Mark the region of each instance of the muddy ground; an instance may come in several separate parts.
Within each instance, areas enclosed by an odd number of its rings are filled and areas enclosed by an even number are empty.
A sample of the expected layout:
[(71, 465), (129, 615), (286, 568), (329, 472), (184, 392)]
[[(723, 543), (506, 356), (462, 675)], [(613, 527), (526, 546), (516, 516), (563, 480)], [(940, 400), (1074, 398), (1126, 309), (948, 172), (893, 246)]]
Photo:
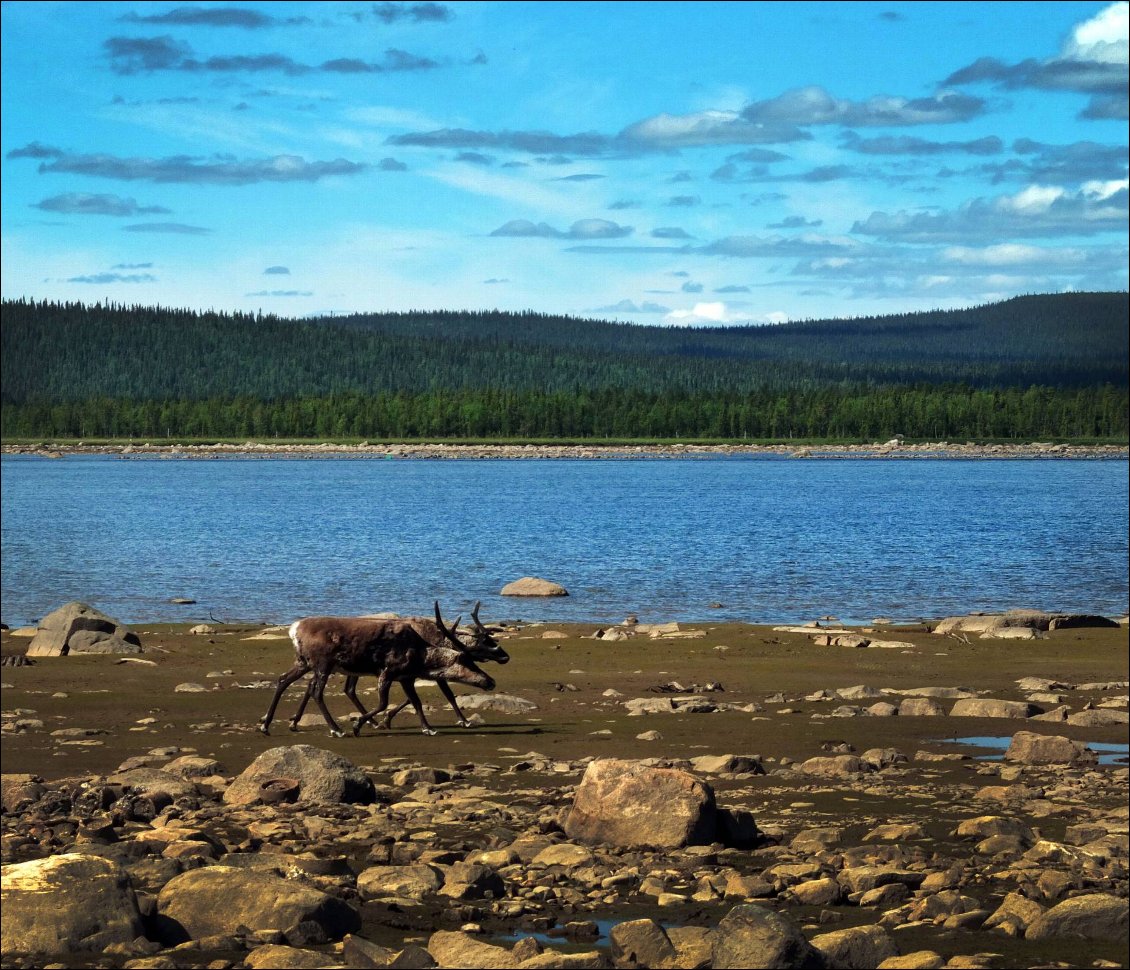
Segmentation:
[[(460, 729), (436, 690), (422, 690), (437, 736), (423, 736), (410, 709), (400, 714), (392, 729), (333, 739), (318, 723), (291, 734), (285, 725), (302, 695), (297, 684), (284, 699), (269, 738), (256, 730), (278, 675), (291, 664), (292, 648), (282, 632), (249, 625), (215, 626), (213, 633), (190, 634), (187, 625), (135, 625), (144, 647), (140, 656), (69, 656), (3, 667), (1, 701), (5, 724), (0, 744), (4, 774), (29, 773), (50, 780), (112, 773), (128, 759), (161, 751), (165, 757), (192, 754), (217, 759), (231, 778), (271, 747), (307, 743), (343, 755), (384, 785), (404, 766), (443, 768), (467, 776), (499, 801), (528, 799), (532, 786), (567, 803), (588, 759), (611, 757), (681, 763), (702, 755), (760, 755), (766, 774), (708, 777), (720, 804), (751, 811), (769, 844), (786, 845), (802, 830), (839, 826), (844, 846), (856, 845), (880, 824), (920, 824), (928, 841), (913, 847), (924, 858), (953, 852), (955, 827), (971, 817), (1005, 813), (1035, 827), (1042, 839), (1062, 840), (1071, 826), (1096, 817), (1124, 819), (1120, 836), (1125, 841), (1126, 763), (1070, 770), (1041, 766), (1005, 767), (975, 747), (952, 743), (961, 736), (1009, 736), (1021, 729), (1093, 743), (1127, 744), (1127, 724), (1092, 727), (1017, 719), (937, 716), (842, 716), (844, 706), (868, 707), (874, 700), (847, 702), (832, 692), (861, 685), (882, 689), (964, 687), (998, 700), (1025, 700), (1017, 681), (1031, 676), (1058, 681), (1069, 709), (1124, 703), (1128, 674), (1127, 627), (1056, 630), (1037, 640), (988, 640), (932, 634), (928, 625), (885, 629), (880, 636), (906, 645), (890, 649), (815, 646), (807, 634), (739, 624), (683, 623), (677, 636), (636, 635), (613, 643), (595, 639), (596, 625), (526, 625), (510, 629), (502, 640), (513, 660), (505, 666), (488, 665), (500, 692), (533, 701), (538, 709), (515, 715), (483, 710), (471, 728)], [(1123, 944), (1048, 941), (1037, 948), (972, 923), (958, 931), (914, 926), (900, 936), (902, 952), (928, 948), (951, 960), (981, 953), (983, 966), (1126, 966)], [(583, 915), (600, 923), (649, 915), (664, 923), (715, 925), (733, 902), (663, 907), (647, 895), (634, 895), (605, 912), (596, 904)], [(831, 752), (894, 747), (907, 760), (869, 778), (819, 779), (795, 771), (796, 764)], [(629, 717), (625, 700), (674, 696), (680, 687), (728, 710)], [(794, 908), (793, 915), (812, 931), (865, 922), (852, 907)], [(390, 918), (382, 928), (371, 919), (366, 932), (390, 946), (426, 939), (428, 926)], [(1126, 898), (1125, 853), (1119, 865), (1105, 868), (1100, 891)], [(1026, 785), (1027, 799), (978, 803), (985, 787)], [(326, 695), (334, 715), (347, 724), (351, 709), (334, 678)], [(549, 905), (536, 929), (580, 918), (568, 907), (556, 914)], [(29, 640), (3, 632), (3, 657), (21, 656)], [(1011, 886), (990, 887), (982, 903), (991, 908)], [(514, 923), (495, 932), (519, 934), (530, 925)], [(538, 762), (534, 772), (512, 770), (518, 762)], [(932, 755), (968, 755), (967, 760), (929, 760)]]

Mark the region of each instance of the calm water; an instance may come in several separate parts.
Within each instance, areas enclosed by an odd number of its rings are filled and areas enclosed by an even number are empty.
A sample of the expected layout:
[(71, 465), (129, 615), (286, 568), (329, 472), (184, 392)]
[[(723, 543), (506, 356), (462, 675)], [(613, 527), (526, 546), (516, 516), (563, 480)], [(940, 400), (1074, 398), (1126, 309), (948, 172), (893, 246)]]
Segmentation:
[[(53, 460), (19, 456), (2, 460), (2, 620), (13, 625), (32, 621), (71, 599), (81, 599), (126, 622), (215, 618), (282, 622), (310, 613), (429, 612), (435, 597), (451, 615), (482, 599), (484, 618), (615, 621), (634, 611), (642, 621), (724, 619), (795, 622), (830, 614), (852, 623), (1024, 606), (1119, 615), (1128, 609), (1128, 465), (1122, 461), (741, 460), (254, 460), (182, 461), (82, 457)], [(570, 598), (518, 601), (497, 596), (503, 584), (529, 574), (566, 585)], [(178, 596), (197, 600), (194, 606), (169, 605)]]

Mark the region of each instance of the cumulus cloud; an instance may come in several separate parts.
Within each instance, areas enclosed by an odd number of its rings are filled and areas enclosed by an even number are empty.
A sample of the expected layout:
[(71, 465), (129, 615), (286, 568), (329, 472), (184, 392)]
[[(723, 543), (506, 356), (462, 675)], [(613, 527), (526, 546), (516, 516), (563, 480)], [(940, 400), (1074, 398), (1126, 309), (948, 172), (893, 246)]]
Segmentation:
[(289, 267), (278, 265), (268, 267), (263, 271), (264, 275), (290, 275)]
[(595, 308), (591, 312), (598, 313), (619, 314), (623, 313), (634, 314), (663, 314), (671, 312), (669, 308), (653, 302), (646, 301), (638, 305), (630, 299), (624, 299), (613, 305)]
[(423, 132), (409, 133), (391, 136), (388, 140), (390, 144), (438, 149), (499, 150), (516, 151), (539, 155), (594, 156), (606, 154), (613, 149), (607, 136), (592, 132), (569, 135), (558, 135), (543, 131), (505, 131), (495, 132), (445, 128)]
[(379, 162), (376, 167), (378, 171), (387, 172), (400, 172), (407, 171), (408, 166), (404, 163), (391, 157), (386, 157)]
[(313, 182), (333, 175), (352, 175), (365, 171), (366, 165), (341, 159), (309, 162), (299, 156), (283, 155), (260, 159), (241, 161), (225, 156), (216, 156), (208, 160), (184, 156), (173, 156), (162, 158), (126, 158), (105, 154), (75, 154), (35, 143), (9, 153), (8, 158), (30, 157), (43, 159), (38, 167), (39, 173), (64, 173), (131, 181), (232, 185), (243, 185), (261, 182)]
[[(407, 20), (415, 23), (444, 22), (453, 19), (453, 14), (449, 7), (432, 2), (424, 2), (412, 4), (387, 2), (371, 5), (370, 11), (374, 17), (386, 24), (391, 24)], [(358, 19), (364, 14), (357, 14)]]
[(869, 155), (897, 155), (920, 156), (947, 154), (996, 155), (1003, 151), (1004, 145), (1000, 138), (993, 136), (962, 142), (941, 142), (909, 136), (887, 136), (865, 139), (852, 132), (844, 134), (843, 147), (849, 150)]
[(395, 48), (385, 50), (383, 61), (368, 61), (347, 57), (329, 59), (317, 65), (306, 64), (281, 53), (217, 55), (202, 59), (196, 58), (189, 46), (168, 36), (146, 38), (112, 37), (103, 42), (112, 70), (121, 75), (170, 71), (197, 73), (247, 73), (270, 72), (298, 76), (316, 72), (340, 74), (369, 74), (429, 70), (441, 66), (437, 61)]
[(928, 97), (910, 99), (890, 96), (879, 96), (860, 102), (835, 98), (820, 86), (808, 86), (789, 91), (775, 98), (751, 103), (742, 110), (741, 115), (746, 122), (764, 125), (788, 125), (803, 126), (833, 124), (852, 127), (897, 126), (950, 123), (967, 121), (984, 113), (985, 104), (982, 99), (952, 91), (943, 91)]
[(689, 239), (693, 238), (684, 229), (677, 227), (658, 227), (650, 231), (650, 237), (661, 239)]
[(685, 325), (705, 324), (714, 325), (734, 322), (726, 303), (719, 301), (695, 303), (692, 309), (683, 309), (670, 311), (666, 318), (668, 322)]
[(692, 251), (702, 254), (744, 258), (773, 257), (799, 257), (850, 252), (860, 248), (860, 244), (851, 239), (826, 237), (807, 234), (793, 237), (777, 236), (766, 237), (748, 236), (734, 236), (724, 237)]
[(1127, 85), (1130, 80), (1130, 4), (1123, 1), (1109, 6), (1090, 19), (1077, 25), (1057, 56), (1043, 60), (1031, 58), (1011, 65), (993, 57), (982, 57), (955, 72), (946, 80), (946, 84), (988, 83), (1007, 88), (1029, 88), (1070, 91), (1091, 95), (1091, 100), (1080, 116), (1091, 119), (1126, 119), (1128, 115)]
[(823, 224), (823, 220), (818, 219), (812, 220), (808, 220), (801, 216), (790, 216), (776, 223), (768, 224), (766, 228), (775, 229), (794, 229), (813, 228), (818, 227)]
[(671, 149), (683, 147), (737, 144), (755, 144), (784, 143), (808, 140), (812, 136), (800, 130), (790, 119), (758, 119), (745, 116), (745, 112), (719, 111), (712, 110), (685, 115), (660, 114), (637, 122), (622, 130), (616, 139), (623, 144), (652, 149)]
[(528, 220), (518, 219), (507, 222), (490, 233), (494, 237), (546, 238), (580, 240), (614, 239), (626, 237), (633, 232), (633, 227), (620, 225), (612, 221), (600, 219), (586, 219), (575, 221), (567, 231), (559, 230), (545, 223), (536, 224)]
[(124, 217), (134, 217), (145, 215), (169, 214), (171, 210), (161, 206), (152, 205), (148, 206), (139, 205), (134, 199), (108, 194), (64, 193), (43, 200), (32, 206), (45, 211), (69, 214), (94, 215), (104, 215)]
[(1014, 195), (972, 199), (956, 210), (899, 212), (895, 213), (875, 212), (853, 226), (852, 232), (884, 239), (914, 242), (964, 242), (971, 239), (1089, 235), (1113, 231), (1124, 231), (1129, 214), (1127, 180), (1088, 183), (1074, 192), (1058, 186), (1033, 185)]
[(118, 18), (121, 22), (152, 24), (166, 24), (182, 26), (235, 27), (247, 29), (260, 29), (283, 25), (288, 26), (304, 25), (312, 22), (307, 17), (276, 18), (251, 9), (226, 7), (206, 8), (185, 5), (161, 14), (143, 15), (131, 11)]

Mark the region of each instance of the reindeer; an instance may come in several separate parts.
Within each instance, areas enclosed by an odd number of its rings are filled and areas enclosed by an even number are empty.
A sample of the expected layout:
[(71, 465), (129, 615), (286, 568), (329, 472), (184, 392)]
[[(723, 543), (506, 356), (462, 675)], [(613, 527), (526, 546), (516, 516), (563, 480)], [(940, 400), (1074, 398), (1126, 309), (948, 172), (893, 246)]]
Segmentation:
[[(470, 615), (475, 627), (467, 635), (458, 631), (459, 618), (448, 629), (443, 623), (437, 600), (435, 621), (420, 617), (407, 618), (425, 638), (434, 641), (438, 635), (449, 642), (458, 646), (471, 660), (479, 662), (492, 661), (502, 664), (508, 663), (510, 658), (487, 627), (483, 625), (478, 616), (482, 601), (477, 601)], [(464, 728), (471, 726), (459, 707), (455, 696), (444, 677), (433, 677), (437, 684), (457, 716), (457, 723)], [(347, 673), (343, 691), (364, 718), (369, 714), (357, 698), (356, 687), (360, 676)], [(306, 707), (313, 695), (314, 681), (308, 686), (297, 710), (288, 725), (291, 731), (296, 731)], [(391, 726), (392, 719), (409, 704), (411, 700), (407, 699), (390, 711), (386, 711), (379, 727), (385, 730)], [(463, 637), (470, 636), (469, 642)]]
[[(387, 708), (389, 691), (393, 682), (400, 683), (418, 715), (425, 734), (435, 734), (427, 720), (414, 686), (416, 678), (437, 679), (465, 683), (488, 690), (495, 686), (494, 680), (478, 668), (451, 631), (443, 626), (436, 601), (437, 630), (434, 635), (425, 635), (414, 621), (332, 617), (310, 617), (291, 624), (289, 632), (295, 647), (296, 663), (279, 678), (269, 709), (260, 722), (260, 730), (267, 735), (279, 701), (288, 687), (307, 673), (313, 672), (313, 679), (308, 691), (316, 701), (334, 737), (344, 736), (324, 702), (324, 691), (329, 675), (339, 668), (349, 676), (372, 674), (378, 677), (378, 706), (363, 716), (353, 732), (356, 737), (362, 725)], [(459, 647), (443, 645), (448, 640)]]
[[(459, 648), (470, 658), (477, 661), (492, 660), (498, 664), (510, 664), (510, 655), (502, 647), (479, 618), (479, 607), (484, 606), (480, 599), (471, 611), (471, 620), (475, 626), (466, 633), (460, 632), (458, 617), (448, 630), (440, 614), (440, 605), (436, 600), (435, 623), (422, 616), (407, 616), (408, 622), (414, 624), (424, 638), (434, 640), (437, 633), (449, 642), (459, 644)], [(459, 708), (459, 704), (444, 678), (432, 677), (453, 709), (460, 727), (470, 727), (471, 723)], [(344, 693), (364, 718), (368, 712), (357, 698), (357, 674), (347, 674)], [(296, 730), (304, 712), (313, 695), (313, 682), (311, 682), (289, 723), (290, 730)], [(384, 712), (379, 728), (391, 727), (393, 718), (409, 705), (410, 701), (402, 700), (397, 708)]]

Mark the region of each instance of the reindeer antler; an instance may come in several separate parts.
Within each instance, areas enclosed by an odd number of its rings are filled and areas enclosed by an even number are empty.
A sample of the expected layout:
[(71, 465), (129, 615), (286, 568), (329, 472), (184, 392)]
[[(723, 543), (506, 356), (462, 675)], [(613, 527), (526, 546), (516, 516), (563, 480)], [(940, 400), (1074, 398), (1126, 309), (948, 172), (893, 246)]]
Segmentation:
[(449, 628), (445, 626), (441, 616), (438, 600), (434, 603), (436, 623), (444, 637), (452, 642), (458, 649), (463, 650), (463, 643), (456, 637), (455, 633), (461, 620), (461, 616), (457, 618), (454, 624)]

